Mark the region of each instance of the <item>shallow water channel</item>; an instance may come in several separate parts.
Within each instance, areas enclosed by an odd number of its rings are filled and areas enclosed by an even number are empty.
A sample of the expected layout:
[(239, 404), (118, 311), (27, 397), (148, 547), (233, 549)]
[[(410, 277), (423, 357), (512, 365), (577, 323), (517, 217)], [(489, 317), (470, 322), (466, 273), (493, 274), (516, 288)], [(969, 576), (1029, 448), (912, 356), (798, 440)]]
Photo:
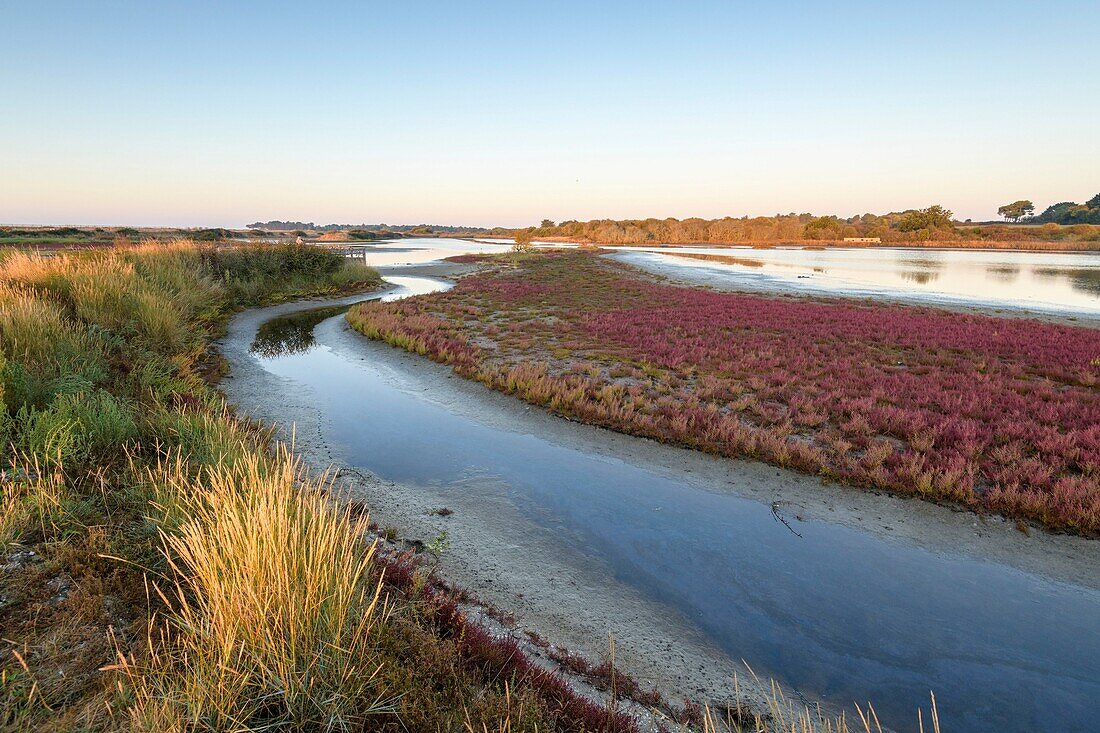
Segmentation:
[[(806, 694), (840, 706), (871, 700), (883, 721), (904, 732), (915, 728), (915, 710), (935, 690), (946, 733), (1053, 730), (1084, 733), (1097, 730), (1100, 673), (1100, 582), (1084, 586), (1057, 581), (951, 550), (935, 551), (846, 525), (810, 518), (778, 522), (771, 505), (682, 473), (584, 449), (498, 421), (481, 420), (476, 409), (456, 409), (427, 390), (415, 367), (404, 370), (372, 363), (369, 348), (352, 349), (335, 337), (344, 326), (340, 308), (279, 318), (261, 327), (251, 352), (265, 370), (280, 377), (287, 390), (309, 391), (326, 417), (325, 440), (339, 447), (345, 461), (392, 481), (462, 491), (474, 474), (506, 486), (509, 499), (532, 524), (551, 531), (563, 544), (610, 565), (618, 579), (679, 614), (730, 655)], [(401, 288), (389, 298), (444, 288), (444, 281), (415, 277), (390, 277)]]

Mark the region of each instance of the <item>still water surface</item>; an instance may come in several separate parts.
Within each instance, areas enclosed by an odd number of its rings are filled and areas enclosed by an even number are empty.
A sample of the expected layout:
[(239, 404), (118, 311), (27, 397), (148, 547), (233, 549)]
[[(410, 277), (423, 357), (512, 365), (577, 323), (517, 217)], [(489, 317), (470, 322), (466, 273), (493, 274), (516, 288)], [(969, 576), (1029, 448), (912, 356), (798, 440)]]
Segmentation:
[[(261, 328), (252, 352), (265, 369), (286, 379), (286, 388), (314, 395), (327, 416), (326, 441), (343, 449), (345, 460), (389, 480), (463, 491), (472, 474), (508, 487), (509, 498), (532, 524), (551, 530), (563, 544), (610, 564), (617, 578), (685, 617), (728, 653), (789, 686), (840, 706), (872, 699), (881, 716), (903, 731), (913, 730), (916, 709), (934, 689), (950, 733), (1052, 730), (1074, 733), (1096, 731), (1094, 703), (1100, 699), (1100, 591), (1058, 582), (962, 554), (932, 551), (838, 524), (814, 520), (797, 523), (798, 537), (773, 518), (771, 507), (669, 469), (640, 465), (530, 433), (522, 425), (492, 420), (435, 397), (418, 372), (372, 363), (369, 350), (334, 347), (343, 317), (329, 310), (309, 315), (278, 319)], [(447, 287), (441, 280), (389, 277), (403, 289), (390, 298)]]
[(934, 304), (971, 305), (1100, 318), (1100, 254), (896, 249), (892, 248), (811, 250), (807, 249), (683, 248), (675, 252), (705, 255), (720, 258), (710, 261), (685, 257), (655, 249), (622, 251), (621, 258), (643, 267), (686, 274), (702, 281), (770, 290), (865, 297), (885, 296)]
[[(681, 276), (687, 279), (744, 289), (864, 297), (886, 297), (931, 304), (990, 307), (1037, 313), (1076, 316), (1086, 320), (1100, 319), (1100, 253), (1072, 253), (911, 249), (895, 248), (823, 249), (789, 248), (755, 249), (748, 247), (616, 247), (617, 257), (641, 267)], [(458, 254), (508, 251), (511, 245), (499, 242), (444, 239), (410, 239), (365, 246), (368, 262), (375, 265), (416, 264)], [(723, 259), (710, 261), (683, 257), (676, 254), (710, 255)]]

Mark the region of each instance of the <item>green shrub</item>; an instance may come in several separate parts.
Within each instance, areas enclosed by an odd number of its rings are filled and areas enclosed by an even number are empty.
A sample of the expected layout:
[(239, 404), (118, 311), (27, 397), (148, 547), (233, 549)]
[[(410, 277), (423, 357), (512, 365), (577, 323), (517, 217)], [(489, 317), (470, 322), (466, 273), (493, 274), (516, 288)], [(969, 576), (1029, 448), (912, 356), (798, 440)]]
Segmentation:
[(46, 409), (22, 408), (16, 418), (19, 428), (19, 448), (30, 457), (48, 465), (85, 467), (94, 461), (118, 454), (125, 444), (137, 437), (137, 430), (132, 407), (105, 391), (99, 390), (91, 393), (61, 394)]
[(28, 291), (8, 289), (0, 294), (0, 348), (7, 356), (0, 374), (4, 387), (4, 398), (9, 410), (16, 413), (22, 406), (43, 407), (59, 392), (74, 392), (86, 390), (107, 380), (107, 369), (103, 349), (95, 336), (66, 317), (58, 304), (36, 297)]
[(203, 264), (213, 276), (227, 283), (253, 280), (261, 277), (270, 278), (307, 275), (319, 277), (337, 272), (344, 266), (344, 259), (342, 255), (323, 248), (304, 245), (289, 244), (272, 246), (251, 244), (230, 249), (204, 248), (202, 252)]

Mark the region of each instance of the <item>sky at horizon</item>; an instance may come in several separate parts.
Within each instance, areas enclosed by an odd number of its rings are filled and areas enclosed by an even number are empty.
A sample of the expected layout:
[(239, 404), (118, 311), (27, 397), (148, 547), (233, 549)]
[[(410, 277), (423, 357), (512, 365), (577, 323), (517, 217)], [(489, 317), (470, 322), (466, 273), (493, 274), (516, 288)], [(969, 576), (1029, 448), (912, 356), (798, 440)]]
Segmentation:
[(1041, 209), (1060, 200), (1085, 201), (1100, 191), (1100, 2), (950, 3), (531, 2), (429, 3), (16, 2), (0, 0), (0, 224), (239, 226), (258, 220), (523, 226), (549, 219), (754, 216), (793, 212), (849, 215), (943, 204), (961, 219), (994, 219), (998, 205), (1026, 197)]

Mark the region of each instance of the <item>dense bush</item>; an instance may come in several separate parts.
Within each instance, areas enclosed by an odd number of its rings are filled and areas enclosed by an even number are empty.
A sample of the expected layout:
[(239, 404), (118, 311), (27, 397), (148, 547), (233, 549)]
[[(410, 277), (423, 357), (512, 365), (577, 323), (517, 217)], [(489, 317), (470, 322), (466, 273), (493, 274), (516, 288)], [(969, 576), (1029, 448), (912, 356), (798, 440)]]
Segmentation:
[(276, 245), (252, 245), (230, 248), (205, 248), (201, 250), (202, 263), (205, 269), (222, 282), (231, 283), (265, 278), (294, 277), (304, 275), (328, 275), (336, 272), (344, 266), (345, 260), (341, 254), (319, 247), (290, 244)]

